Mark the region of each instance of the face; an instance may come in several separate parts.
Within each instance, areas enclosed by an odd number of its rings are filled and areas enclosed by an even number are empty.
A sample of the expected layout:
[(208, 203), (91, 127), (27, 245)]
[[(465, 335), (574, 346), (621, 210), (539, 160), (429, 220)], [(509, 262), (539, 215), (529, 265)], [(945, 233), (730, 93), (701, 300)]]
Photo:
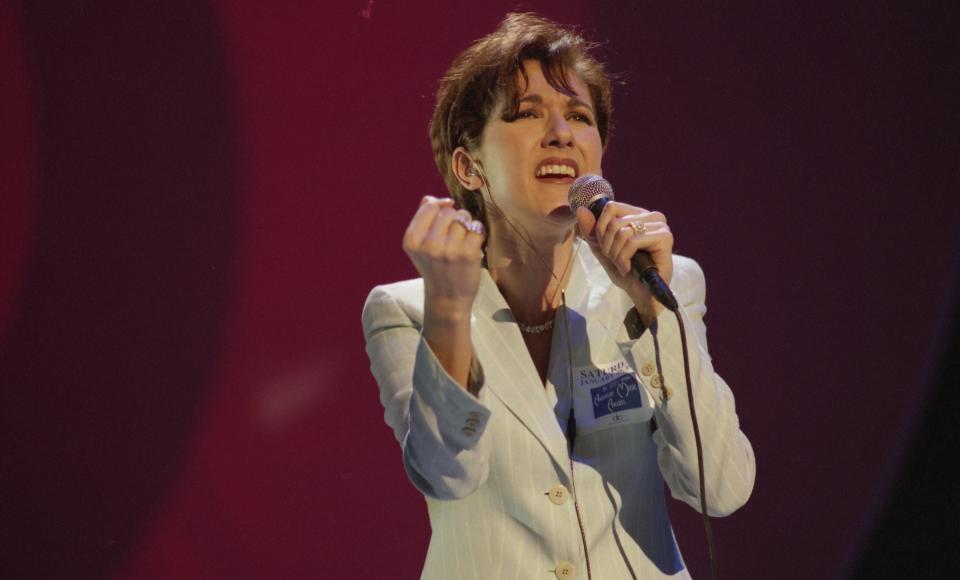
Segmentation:
[(485, 125), (478, 154), (494, 202), (512, 220), (517, 220), (528, 228), (548, 225), (569, 226), (574, 218), (568, 206), (568, 188), (577, 177), (586, 173), (601, 174), (602, 145), (591, 98), (586, 84), (574, 74), (569, 75), (570, 85), (577, 95), (571, 97), (555, 90), (544, 78), (539, 61), (524, 61), (528, 81), (525, 86), (521, 77), (521, 96), (516, 119), (503, 120), (503, 104), (492, 114)]

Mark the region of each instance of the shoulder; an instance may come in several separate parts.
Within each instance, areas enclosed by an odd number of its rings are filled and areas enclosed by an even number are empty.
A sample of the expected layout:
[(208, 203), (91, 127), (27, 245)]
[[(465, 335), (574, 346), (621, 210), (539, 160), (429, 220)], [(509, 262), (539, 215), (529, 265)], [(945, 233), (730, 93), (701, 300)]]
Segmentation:
[(412, 324), (419, 326), (422, 322), (423, 298), (423, 279), (414, 279), (376, 286), (370, 291), (363, 307), (362, 320), (365, 335), (384, 327), (401, 325), (408, 326)]
[[(690, 294), (688, 293), (704, 294), (705, 280), (702, 268), (694, 259), (674, 253), (673, 258), (673, 276), (669, 287), (676, 293)], [(590, 250), (584, 245), (580, 252), (580, 256), (587, 279), (593, 288), (603, 288), (613, 286), (602, 267)]]
[(392, 283), (375, 286), (370, 292), (367, 298), (367, 304), (378, 301), (387, 300), (393, 300), (401, 302), (415, 302), (422, 301), (423, 297), (423, 278), (416, 278)]
[(701, 267), (694, 259), (674, 254), (673, 259), (674, 270), (672, 279), (669, 285), (680, 303), (687, 309), (699, 312), (701, 316), (705, 310), (706, 293), (705, 276)]
[(670, 286), (679, 291), (686, 290), (701, 290), (705, 288), (705, 276), (700, 264), (693, 259), (685, 256), (673, 254), (673, 263), (674, 271)]

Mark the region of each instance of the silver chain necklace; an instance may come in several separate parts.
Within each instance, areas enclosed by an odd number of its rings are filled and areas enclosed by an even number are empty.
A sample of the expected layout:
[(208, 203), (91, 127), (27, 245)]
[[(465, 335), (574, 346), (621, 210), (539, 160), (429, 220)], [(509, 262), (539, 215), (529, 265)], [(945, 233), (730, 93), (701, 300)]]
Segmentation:
[(530, 325), (517, 321), (518, 326), (521, 333), (532, 335), (538, 335), (552, 329), (555, 321), (551, 319), (541, 324)]
[[(539, 335), (552, 329), (554, 325), (554, 319), (551, 319), (541, 324), (532, 325), (517, 321), (518, 326), (521, 333), (529, 335)], [(579, 249), (581, 240), (579, 237), (571, 247), (571, 254), (559, 278), (551, 272), (552, 276), (560, 282), (564, 279)], [(554, 300), (558, 292), (563, 296), (563, 287), (559, 286), (554, 292)]]
[[(572, 246), (570, 256), (559, 279), (536, 250), (534, 246), (506, 216), (504, 212), (500, 209), (489, 190), (485, 177), (481, 175), (481, 191), (485, 190), (493, 205), (504, 220), (517, 234), (519, 238), (529, 247), (540, 262), (550, 272), (552, 277), (558, 282), (558, 288), (554, 290), (553, 299), (555, 299), (558, 292), (565, 298), (562, 286), (559, 285), (563, 280), (578, 252), (582, 239), (577, 236), (576, 241)], [(552, 329), (554, 325), (554, 318), (540, 324), (532, 325), (523, 323), (515, 319), (521, 333), (529, 335), (539, 335)], [(483, 259), (486, 260), (486, 252)]]

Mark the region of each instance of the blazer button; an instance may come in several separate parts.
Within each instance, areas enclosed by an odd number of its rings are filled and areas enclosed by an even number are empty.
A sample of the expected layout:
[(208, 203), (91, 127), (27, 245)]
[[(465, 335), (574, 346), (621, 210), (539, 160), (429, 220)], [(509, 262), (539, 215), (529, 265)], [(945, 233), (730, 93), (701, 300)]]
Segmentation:
[(475, 433), (480, 423), (480, 414), (475, 411), (471, 411), (464, 422), (464, 426), (461, 431), (466, 435), (472, 437)]
[(664, 400), (668, 400), (673, 396), (673, 392), (671, 388), (667, 385), (663, 385), (662, 394), (663, 401)]
[(655, 373), (650, 380), (651, 386), (656, 389), (660, 389), (663, 385), (663, 381), (661, 375)]
[(563, 580), (570, 580), (576, 578), (576, 570), (573, 564), (565, 561), (560, 561), (557, 565), (554, 571), (556, 578)]
[(549, 501), (556, 505), (562, 505), (567, 501), (568, 495), (568, 490), (561, 483), (556, 485), (552, 486), (546, 494), (548, 497)]
[(641, 369), (641, 373), (645, 376), (650, 376), (655, 370), (655, 366), (652, 362), (647, 362), (642, 365)]

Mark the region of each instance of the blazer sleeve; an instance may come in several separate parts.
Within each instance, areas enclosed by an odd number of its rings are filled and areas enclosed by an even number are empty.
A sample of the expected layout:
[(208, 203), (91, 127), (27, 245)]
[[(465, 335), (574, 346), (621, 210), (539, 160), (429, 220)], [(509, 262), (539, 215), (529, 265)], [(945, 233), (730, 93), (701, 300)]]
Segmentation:
[(410, 481), (425, 495), (438, 499), (456, 499), (467, 497), (487, 479), (490, 449), (489, 438), (485, 434), (491, 411), (484, 404), (483, 374), (475, 356), (469, 380), (480, 388), (480, 398), (475, 397), (454, 381), (438, 361), (421, 333), (422, 296), (417, 306), (401, 302), (393, 293), (394, 285), (375, 287), (368, 297), (362, 315), (363, 328), (372, 371), (380, 389), (380, 398), (385, 410), (385, 421), (392, 429), (403, 450), (403, 462)]
[[(703, 449), (708, 513), (712, 516), (726, 516), (742, 506), (752, 493), (756, 468), (752, 446), (740, 428), (732, 391), (722, 378), (714, 372), (707, 348), (706, 331), (703, 319), (706, 310), (704, 274), (698, 264), (689, 258), (682, 258), (676, 265), (672, 286), (681, 306), (679, 310), (686, 331), (692, 389)], [(654, 364), (664, 386), (657, 388), (652, 380), (640, 373), (654, 402), (656, 428), (652, 437), (658, 449), (658, 464), (672, 495), (700, 512), (698, 460), (686, 384), (679, 327), (674, 313), (664, 309), (653, 326), (631, 344), (629, 355), (638, 370), (646, 363)]]

